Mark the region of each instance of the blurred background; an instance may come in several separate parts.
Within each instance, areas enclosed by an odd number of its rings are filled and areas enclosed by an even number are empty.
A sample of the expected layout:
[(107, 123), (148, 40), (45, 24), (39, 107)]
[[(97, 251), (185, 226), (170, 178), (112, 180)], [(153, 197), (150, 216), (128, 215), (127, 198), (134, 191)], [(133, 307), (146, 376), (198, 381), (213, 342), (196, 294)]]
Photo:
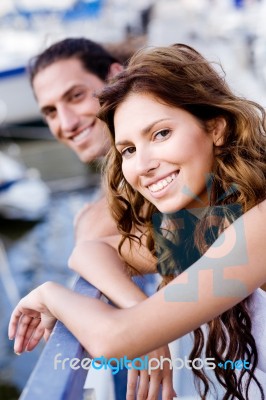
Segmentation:
[[(96, 163), (89, 166), (82, 164), (74, 154), (54, 140), (42, 120), (29, 85), (26, 68), (29, 59), (49, 45), (65, 37), (84, 36), (101, 43), (110, 48), (114, 45), (118, 48), (126, 44), (136, 49), (148, 45), (164, 45), (180, 42), (192, 45), (212, 61), (221, 62), (228, 81), (237, 93), (266, 105), (266, 0), (84, 0), (0, 0), (0, 322), (0, 400), (17, 399), (41, 351), (41, 346), (33, 352), (19, 357), (13, 354), (12, 343), (7, 340), (7, 325), (10, 313), (19, 298), (36, 286), (49, 279), (70, 285), (74, 277), (67, 267), (67, 261), (74, 243), (73, 226), (73, 217), (84, 203), (95, 198), (99, 184), (99, 169)], [(8, 197), (7, 190), (15, 177), (22, 177), (26, 174), (34, 183), (31, 196), (23, 198), (23, 189)]]

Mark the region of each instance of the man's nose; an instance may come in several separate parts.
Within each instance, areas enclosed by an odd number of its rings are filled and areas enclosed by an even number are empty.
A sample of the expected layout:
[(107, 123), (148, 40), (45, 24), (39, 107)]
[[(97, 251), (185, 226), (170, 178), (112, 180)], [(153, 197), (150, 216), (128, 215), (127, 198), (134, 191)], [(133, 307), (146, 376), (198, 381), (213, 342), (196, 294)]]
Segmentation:
[(139, 175), (144, 175), (148, 174), (154, 170), (159, 166), (159, 162), (158, 158), (156, 158), (154, 154), (146, 148), (142, 150), (136, 151), (136, 170)]
[(71, 132), (73, 131), (78, 127), (79, 123), (79, 117), (77, 113), (69, 107), (63, 105), (63, 106), (58, 107), (57, 111), (61, 129), (64, 132)]

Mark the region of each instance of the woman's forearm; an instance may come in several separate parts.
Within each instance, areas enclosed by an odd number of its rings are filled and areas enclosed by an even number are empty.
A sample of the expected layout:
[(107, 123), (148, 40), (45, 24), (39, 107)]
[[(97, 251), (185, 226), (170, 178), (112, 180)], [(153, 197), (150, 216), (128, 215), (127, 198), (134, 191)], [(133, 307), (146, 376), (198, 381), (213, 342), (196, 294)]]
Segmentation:
[(108, 337), (108, 331), (112, 337), (115, 329), (114, 319), (118, 310), (110, 305), (102, 301), (84, 296), (77, 293), (54, 282), (47, 282), (40, 287), (40, 296), (43, 307), (48, 309), (51, 314), (57, 319), (63, 322), (64, 324), (87, 350), (94, 356), (105, 351), (102, 347), (106, 340), (109, 342)]

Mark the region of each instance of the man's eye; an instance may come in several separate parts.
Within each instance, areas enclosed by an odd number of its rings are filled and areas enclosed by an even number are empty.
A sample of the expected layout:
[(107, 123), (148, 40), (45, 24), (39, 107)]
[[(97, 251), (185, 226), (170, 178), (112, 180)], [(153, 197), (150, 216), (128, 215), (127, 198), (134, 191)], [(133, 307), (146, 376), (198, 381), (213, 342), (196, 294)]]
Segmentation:
[(75, 101), (76, 100), (82, 99), (85, 95), (85, 91), (80, 91), (72, 93), (71, 98), (71, 99)]
[(161, 139), (166, 137), (170, 134), (170, 130), (168, 129), (165, 129), (161, 130), (155, 134), (155, 138), (157, 139)]
[(53, 119), (56, 115), (56, 109), (50, 108), (52, 109), (47, 109), (43, 111), (43, 115), (45, 119)]
[(135, 151), (135, 147), (129, 147), (127, 148), (122, 150), (121, 153), (122, 157), (128, 157), (134, 153)]

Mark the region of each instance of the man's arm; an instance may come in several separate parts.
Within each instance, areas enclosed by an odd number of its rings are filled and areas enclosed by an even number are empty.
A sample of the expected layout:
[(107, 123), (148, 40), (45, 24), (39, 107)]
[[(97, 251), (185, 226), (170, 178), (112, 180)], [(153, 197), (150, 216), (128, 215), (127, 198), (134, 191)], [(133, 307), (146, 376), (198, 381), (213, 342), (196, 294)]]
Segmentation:
[[(76, 218), (74, 226), (75, 226), (76, 247), (85, 242), (88, 244), (89, 241), (100, 241), (108, 244), (117, 251), (121, 237), (118, 232), (115, 222), (111, 216), (106, 198), (102, 197), (101, 199), (94, 203), (86, 205), (79, 213)], [(139, 273), (141, 274), (156, 273), (156, 258), (152, 256), (147, 247), (145, 241), (145, 237), (143, 234), (141, 245), (136, 242), (129, 243), (129, 241), (125, 242), (122, 247), (122, 256), (125, 263), (133, 268), (128, 267), (132, 275)], [(81, 265), (74, 263), (71, 267), (78, 273), (85, 278)]]
[(100, 199), (95, 202), (86, 204), (78, 213), (76, 217), (74, 222), (75, 236), (76, 244), (84, 241), (93, 240), (117, 234), (117, 229), (116, 224), (111, 215), (108, 206), (107, 201), (105, 197), (101, 197)]
[[(147, 297), (133, 281), (131, 280), (128, 268), (119, 256), (116, 249), (106, 242), (102, 241), (90, 241), (79, 243), (74, 249), (69, 260), (69, 266), (79, 274), (86, 280), (96, 287), (109, 299), (120, 308), (125, 308), (130, 307), (145, 299)], [(105, 241), (109, 241), (107, 237)]]

